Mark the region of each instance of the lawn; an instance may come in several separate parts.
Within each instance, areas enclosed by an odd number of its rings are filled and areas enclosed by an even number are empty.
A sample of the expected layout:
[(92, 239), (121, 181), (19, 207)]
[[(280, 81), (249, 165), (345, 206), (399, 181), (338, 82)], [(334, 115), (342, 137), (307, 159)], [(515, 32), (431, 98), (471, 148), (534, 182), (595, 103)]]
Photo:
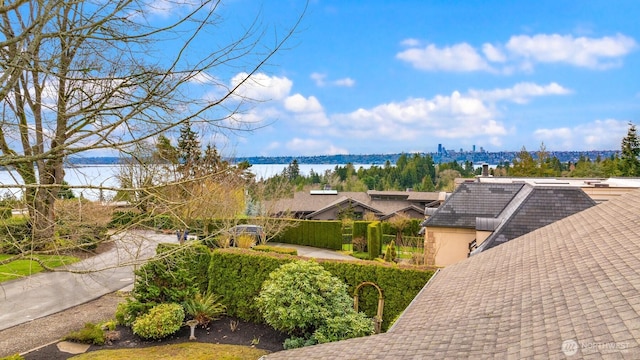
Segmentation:
[(267, 351), (246, 346), (197, 343), (183, 343), (170, 345), (133, 349), (106, 350), (94, 351), (73, 357), (70, 359), (83, 360), (98, 360), (139, 359), (165, 359), (169, 358), (178, 360), (183, 359), (196, 360), (200, 359), (215, 360), (255, 360), (269, 353)]
[[(413, 254), (423, 254), (423, 248), (419, 247), (402, 246), (400, 247), (396, 246), (398, 258), (403, 259), (412, 259)], [(368, 257), (368, 253), (362, 252), (358, 252), (353, 250), (353, 244), (346, 244), (342, 243), (342, 253), (347, 254), (353, 256), (357, 258), (364, 259)], [(386, 245), (383, 245), (381, 254), (384, 255), (386, 251)]]
[[(43, 271), (43, 269), (38, 262), (29, 260), (17, 260), (0, 266), (0, 282), (11, 280), (30, 275)], [(68, 265), (80, 261), (80, 259), (72, 256), (52, 255), (37, 255), (37, 257), (50, 267), (58, 267), (64, 265)], [(0, 254), (0, 261), (10, 258), (13, 255)]]

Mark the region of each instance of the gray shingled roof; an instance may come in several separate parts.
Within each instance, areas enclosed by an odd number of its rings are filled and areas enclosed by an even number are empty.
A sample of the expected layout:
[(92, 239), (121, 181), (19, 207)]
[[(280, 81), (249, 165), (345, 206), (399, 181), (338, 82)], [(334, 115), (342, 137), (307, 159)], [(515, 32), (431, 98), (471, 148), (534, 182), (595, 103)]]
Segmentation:
[(521, 194), (527, 198), (514, 201), (515, 209), (504, 209), (508, 214), (503, 213), (499, 216), (506, 220), (477, 248), (476, 253), (492, 248), (539, 228), (591, 207), (597, 203), (581, 189), (574, 187), (547, 187), (526, 185), (515, 198), (518, 198)]
[[(431, 358), (578, 359), (639, 359), (640, 352), (640, 189), (573, 215), (441, 270), (418, 295), (392, 328), (384, 334), (270, 354), (265, 359), (427, 359)], [(572, 345), (577, 341), (578, 347), (566, 346), (565, 350), (576, 349), (576, 356), (565, 356), (562, 345)]]
[(476, 218), (497, 218), (498, 216), (512, 200), (525, 184), (499, 184), (477, 183), (461, 183), (454, 193), (449, 197), (427, 221), (426, 226), (443, 227), (469, 228), (473, 229), (476, 225)]

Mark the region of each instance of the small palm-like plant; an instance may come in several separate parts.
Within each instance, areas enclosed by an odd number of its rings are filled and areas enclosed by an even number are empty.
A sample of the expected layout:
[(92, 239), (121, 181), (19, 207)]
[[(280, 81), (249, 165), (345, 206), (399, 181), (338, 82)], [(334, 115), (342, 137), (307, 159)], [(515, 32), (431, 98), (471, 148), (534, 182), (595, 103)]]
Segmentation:
[(209, 293), (204, 295), (201, 294), (197, 294), (192, 298), (185, 301), (184, 306), (185, 311), (188, 316), (197, 321), (199, 325), (206, 327), (210, 321), (215, 320), (225, 313), (226, 307), (219, 302), (220, 297), (214, 294)]

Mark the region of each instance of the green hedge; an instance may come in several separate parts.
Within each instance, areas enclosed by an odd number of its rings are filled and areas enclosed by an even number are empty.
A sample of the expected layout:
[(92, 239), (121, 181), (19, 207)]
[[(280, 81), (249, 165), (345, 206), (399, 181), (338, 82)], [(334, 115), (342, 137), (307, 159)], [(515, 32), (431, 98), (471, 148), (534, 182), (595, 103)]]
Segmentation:
[[(262, 284), (269, 274), (283, 264), (299, 259), (308, 260), (304, 258), (272, 253), (259, 253), (251, 250), (235, 249), (220, 249), (213, 252), (209, 269), (209, 291), (223, 296), (222, 301), (227, 308), (227, 315), (238, 317), (246, 321), (263, 322), (255, 302), (255, 297), (259, 294)], [(383, 330), (388, 329), (392, 321), (400, 315), (434, 273), (423, 268), (374, 262), (354, 261), (339, 261), (317, 260), (323, 267), (348, 285), (352, 297), (356, 286), (365, 281), (371, 281), (380, 286), (384, 293), (385, 304), (383, 311)], [(359, 294), (359, 309), (372, 318), (377, 312), (378, 294), (372, 286), (365, 286)]]
[(12, 208), (10, 207), (0, 207), (0, 219), (8, 219), (12, 217)]
[(353, 224), (353, 233), (352, 237), (354, 238), (361, 237), (366, 239), (367, 235), (367, 228), (370, 223), (371, 225), (371, 221), (354, 221)]
[[(0, 221), (0, 253), (12, 254), (16, 254), (20, 253), (22, 248), (26, 247), (30, 249), (35, 244), (28, 244), (31, 240), (31, 226), (27, 217), (14, 217)], [(35, 250), (39, 250), (39, 246), (33, 249)]]
[(288, 227), (272, 241), (293, 244), (310, 246), (335, 250), (342, 250), (342, 223), (339, 221), (323, 221), (301, 220), (280, 220), (285, 221), (292, 222), (291, 226)]
[(367, 230), (367, 247), (370, 259), (377, 259), (382, 252), (382, 228), (380, 222), (376, 221), (368, 225)]
[(252, 248), (252, 250), (264, 252), (273, 252), (277, 253), (297, 256), (297, 250), (294, 248), (276, 246), (264, 245), (257, 245)]

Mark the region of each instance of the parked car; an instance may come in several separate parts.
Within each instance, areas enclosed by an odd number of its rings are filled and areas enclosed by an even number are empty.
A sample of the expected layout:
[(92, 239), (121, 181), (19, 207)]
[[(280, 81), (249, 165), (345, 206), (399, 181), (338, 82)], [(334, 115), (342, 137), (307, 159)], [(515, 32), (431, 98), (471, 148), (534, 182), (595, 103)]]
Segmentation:
[(254, 245), (264, 242), (265, 238), (265, 233), (263, 227), (258, 225), (245, 224), (243, 225), (237, 225), (229, 229), (228, 232), (230, 236), (230, 246), (237, 246), (237, 240), (239, 236), (243, 235), (247, 235), (251, 236), (254, 240), (253, 246)]

